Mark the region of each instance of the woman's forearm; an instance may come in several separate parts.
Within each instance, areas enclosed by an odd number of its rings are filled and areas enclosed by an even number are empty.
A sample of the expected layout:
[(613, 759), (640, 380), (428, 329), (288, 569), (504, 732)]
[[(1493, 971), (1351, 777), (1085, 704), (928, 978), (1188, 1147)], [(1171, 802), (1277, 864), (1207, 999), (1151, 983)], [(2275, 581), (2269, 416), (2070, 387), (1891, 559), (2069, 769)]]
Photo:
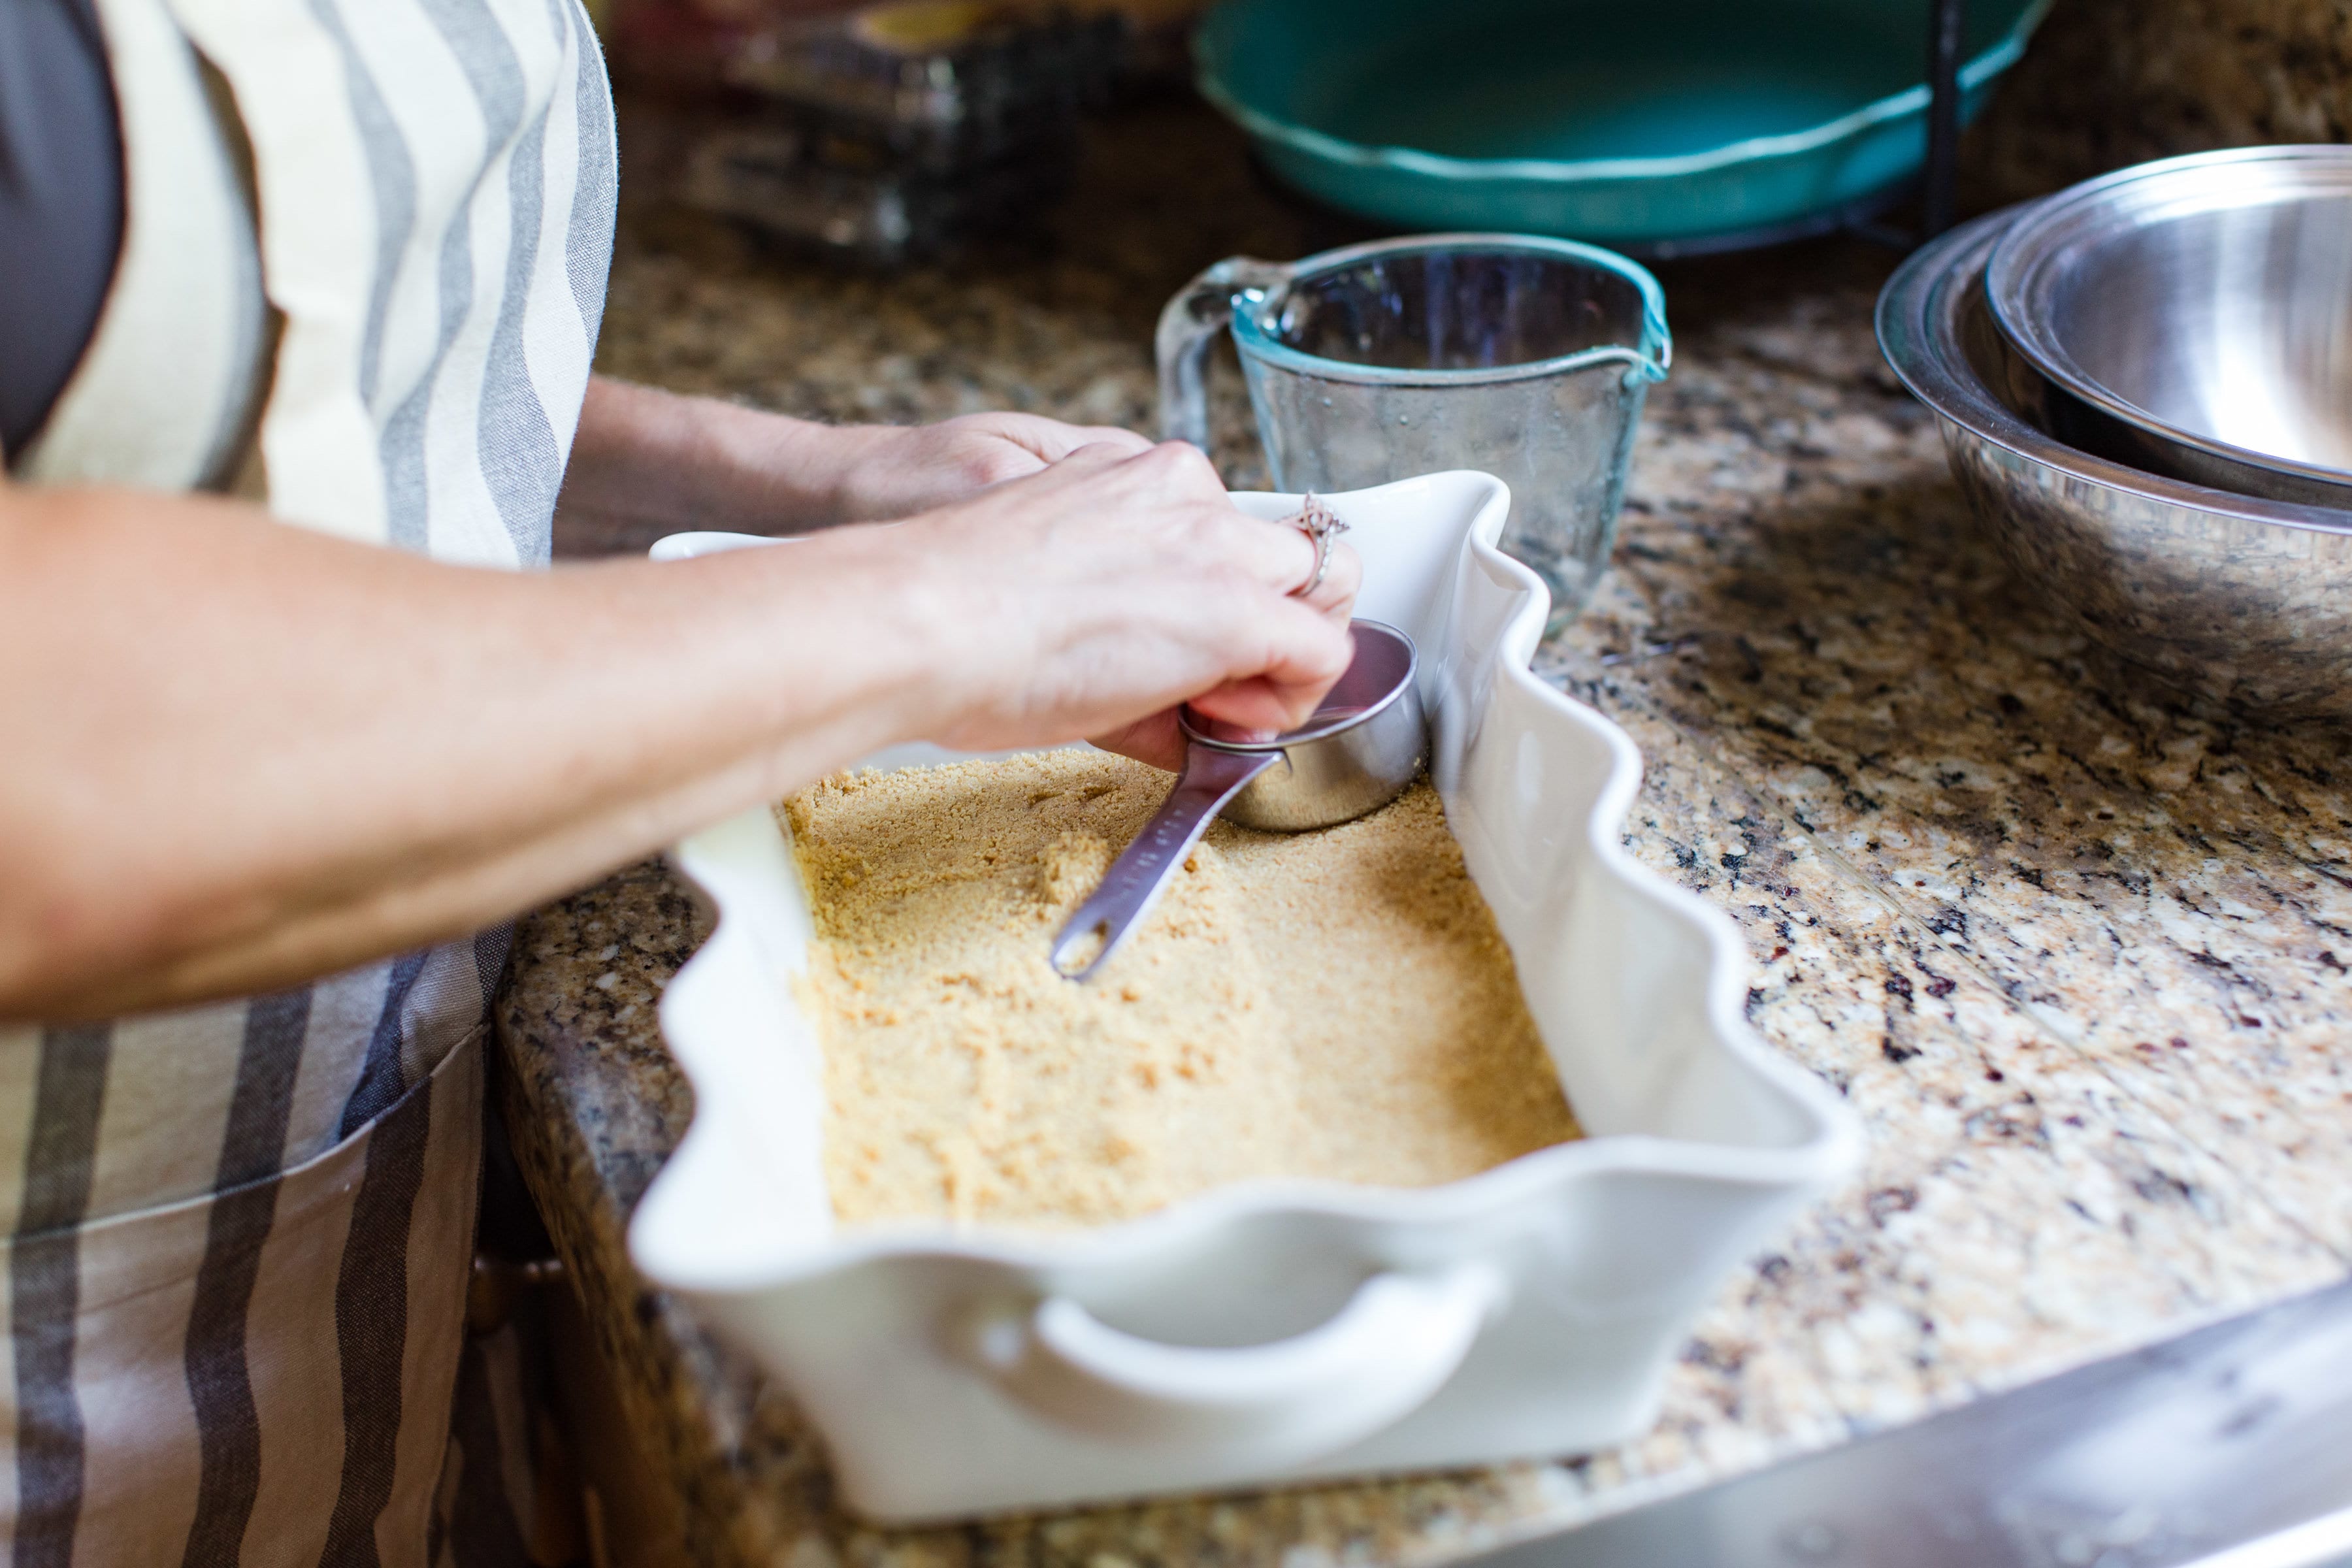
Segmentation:
[(229, 503), (119, 492), (0, 492), (0, 1017), (87, 1016), (268, 987), (490, 923), (745, 804), (782, 792), (931, 721), (913, 708), (928, 632), (904, 574), (840, 545), (792, 563), (740, 556), (658, 567), (634, 562), (527, 575), (450, 567), (306, 534)]
[(845, 490), (857, 460), (880, 434), (876, 426), (829, 426), (597, 376), (591, 379), (559, 504), (559, 528), (582, 527), (604, 535), (643, 538), (667, 531), (704, 529), (781, 534), (800, 532), (853, 519)]
[(1342, 552), (1312, 603), (1287, 596), (1312, 569), (1314, 550), (1297, 530), (1243, 517), (1196, 450), (1171, 446), (1128, 456), (1098, 443), (1036, 473), (891, 527), (846, 527), (779, 547), (656, 565), (639, 559), (521, 574), (444, 564), (291, 529), (239, 502), (122, 490), (0, 490), (0, 1020), (87, 1017), (277, 987), (496, 922), (740, 807), (778, 796), (891, 742), (919, 738), (988, 750), (1108, 735), (1134, 755), (1173, 760), (1172, 704), (1186, 700), (1251, 729), (1298, 722), (1345, 666), (1354, 559)]
[(1106, 446), (1124, 455), (1140, 455), (1151, 443), (1122, 428), (1075, 426), (1020, 413), (973, 414), (924, 426), (829, 426), (596, 376), (591, 380), (559, 504), (557, 534), (642, 544), (665, 532), (701, 529), (787, 535), (848, 522), (898, 519), (954, 502), (989, 487), (1032, 474), (1085, 445)]

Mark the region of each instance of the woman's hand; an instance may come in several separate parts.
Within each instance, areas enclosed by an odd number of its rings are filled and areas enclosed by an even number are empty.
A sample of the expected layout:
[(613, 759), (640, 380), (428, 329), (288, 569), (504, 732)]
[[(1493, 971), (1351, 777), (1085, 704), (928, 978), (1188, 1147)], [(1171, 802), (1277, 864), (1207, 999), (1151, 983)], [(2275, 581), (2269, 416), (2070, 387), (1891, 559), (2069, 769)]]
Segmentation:
[[(824, 426), (599, 378), (592, 382), (563, 494), (564, 522), (598, 518), (601, 538), (641, 545), (662, 532), (695, 528), (789, 534), (845, 522), (908, 520), (884, 536), (862, 529), (816, 541), (803, 570), (846, 570), (877, 635), (940, 643), (934, 694), (955, 706), (925, 708), (916, 736), (985, 750), (1093, 736), (1102, 745), (1171, 769), (1183, 758), (1172, 705), (1192, 697), (1210, 715), (1251, 728), (1279, 729), (1304, 718), (1346, 664), (1345, 621), (1359, 574), (1352, 553), (1340, 547), (1310, 608), (1284, 596), (1313, 573), (1314, 545), (1300, 531), (1251, 520), (1234, 509), (1209, 462), (1192, 447), (1017, 413), (975, 414), (921, 426)], [(912, 595), (924, 608), (885, 631), (889, 605)]]
[(1150, 449), (1150, 442), (1127, 430), (1080, 426), (1016, 412), (977, 414), (918, 426), (824, 425), (700, 397), (685, 396), (598, 376), (591, 380), (559, 505), (557, 554), (635, 552), (665, 533), (699, 529), (789, 535), (843, 523), (898, 519), (954, 503), (992, 486), (1034, 473), (1085, 445), (1100, 445), (1133, 454)]
[(1328, 573), (1310, 600), (1290, 595), (1314, 574), (1315, 544), (1300, 529), (1251, 518), (1234, 508), (1207, 458), (1182, 442), (1135, 449), (1125, 442), (1087, 445), (1040, 471), (888, 530), (859, 531), (858, 547), (888, 552), (907, 576), (911, 609), (936, 645), (933, 701), (922, 720), (921, 737), (975, 751), (1048, 744), (1083, 737), (1165, 768), (1181, 767), (1183, 747), (1173, 710), (1187, 700), (1206, 715), (1247, 728), (1278, 730), (1302, 723), (1349, 661), (1347, 619), (1360, 576), (1354, 552), (1335, 543)]
[(446, 565), (280, 525), (246, 503), (132, 490), (0, 489), (0, 1020), (91, 1017), (285, 986), (503, 919), (690, 831), (911, 738), (991, 750), (1088, 737), (1163, 766), (1181, 759), (1171, 708), (1188, 698), (1214, 717), (1250, 728), (1282, 729), (1304, 718), (1349, 658), (1344, 622), (1360, 569), (1342, 546), (1311, 603), (1286, 596), (1313, 572), (1314, 546), (1300, 531), (1239, 513), (1198, 451), (1106, 442), (902, 523), (833, 530), (792, 545), (667, 563), (628, 560), (527, 574)]
[(1151, 450), (1152, 443), (1129, 430), (1105, 426), (1078, 426), (1033, 415), (991, 411), (916, 426), (863, 426), (815, 427), (803, 450), (831, 471), (836, 514), (845, 521), (898, 520), (961, 501), (984, 489), (1039, 472), (1084, 447), (1096, 447), (1129, 457)]

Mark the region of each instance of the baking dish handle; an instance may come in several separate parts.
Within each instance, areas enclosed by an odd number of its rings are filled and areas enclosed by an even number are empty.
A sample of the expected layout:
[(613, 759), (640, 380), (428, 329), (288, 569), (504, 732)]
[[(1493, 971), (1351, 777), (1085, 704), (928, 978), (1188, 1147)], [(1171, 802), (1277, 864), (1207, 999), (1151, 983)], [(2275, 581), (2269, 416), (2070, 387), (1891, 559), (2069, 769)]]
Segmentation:
[(1453, 1375), (1505, 1296), (1503, 1277), (1489, 1266), (1473, 1263), (1433, 1276), (1389, 1271), (1366, 1280), (1334, 1318), (1294, 1338), (1241, 1348), (1201, 1348), (1150, 1341), (1108, 1326), (1066, 1296), (1049, 1296), (1028, 1311), (986, 1313), (971, 1326), (973, 1358), (1010, 1395), (1057, 1424), (1133, 1447), (1198, 1454), (1238, 1473), (1305, 1464), (1370, 1437), (1422, 1405)]

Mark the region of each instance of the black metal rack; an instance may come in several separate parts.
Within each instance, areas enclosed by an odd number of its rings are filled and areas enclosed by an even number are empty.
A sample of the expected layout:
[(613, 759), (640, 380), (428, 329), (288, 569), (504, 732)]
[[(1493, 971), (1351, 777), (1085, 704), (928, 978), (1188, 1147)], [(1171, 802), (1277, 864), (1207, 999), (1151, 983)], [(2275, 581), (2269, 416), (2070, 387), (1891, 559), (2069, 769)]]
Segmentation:
[(1958, 155), (1960, 123), (1960, 91), (1958, 80), (1966, 0), (1931, 0), (1927, 68), (1930, 95), (1927, 159), (1922, 174), (1922, 230), (1915, 243), (1925, 243), (1950, 227), (1955, 218)]

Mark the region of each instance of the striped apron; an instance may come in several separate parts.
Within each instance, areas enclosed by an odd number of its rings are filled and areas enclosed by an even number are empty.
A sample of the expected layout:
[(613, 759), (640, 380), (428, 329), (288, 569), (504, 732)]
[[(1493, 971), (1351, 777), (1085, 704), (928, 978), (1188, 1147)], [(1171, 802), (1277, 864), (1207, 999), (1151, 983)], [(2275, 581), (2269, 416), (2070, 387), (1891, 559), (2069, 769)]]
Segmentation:
[[(0, 1215), (9, 1354), (0, 1358), (0, 1538), (15, 1564), (424, 1564), (452, 1560), (457, 1542), (518, 1539), (513, 1518), (478, 1506), (477, 1477), (498, 1457), (480, 1423), (452, 1424), (478, 1176), (484, 1018), (507, 942), (502, 931), (384, 962), (286, 994), (82, 1027), (0, 1028)], [(611, 252), (616, 158), (603, 60), (577, 0), (97, 0), (123, 131), (127, 221), (121, 258), (94, 338), (45, 426), (11, 466), (24, 481), (227, 489), (261, 499), (285, 522), (473, 564), (538, 567), (587, 378)], [(513, 1405), (515, 1384), (469, 1352), (464, 1373), (492, 1404)]]

